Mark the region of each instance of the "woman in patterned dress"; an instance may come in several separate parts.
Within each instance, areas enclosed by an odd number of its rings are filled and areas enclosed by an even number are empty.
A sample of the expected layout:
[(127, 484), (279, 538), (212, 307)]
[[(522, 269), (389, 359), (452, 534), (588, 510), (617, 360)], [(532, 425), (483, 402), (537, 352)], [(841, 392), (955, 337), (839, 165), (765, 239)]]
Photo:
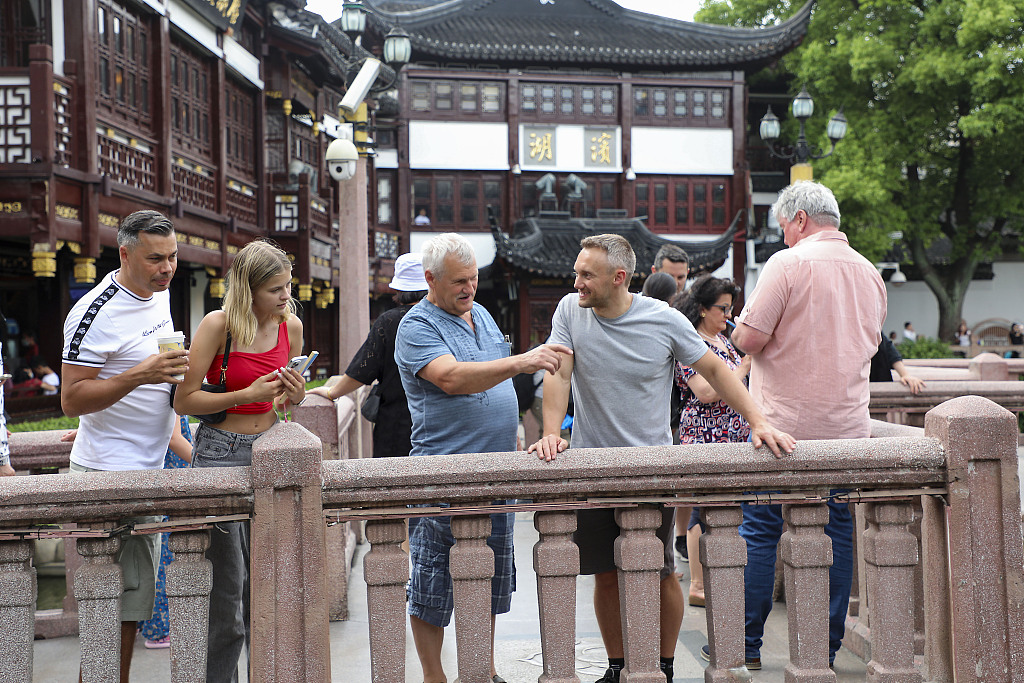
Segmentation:
[[(682, 410), (679, 432), (681, 444), (735, 442), (744, 442), (748, 439), (750, 428), (746, 421), (722, 400), (708, 382), (688, 366), (676, 365), (676, 382), (681, 394)], [(741, 357), (723, 333), (732, 314), (734, 297), (738, 289), (732, 280), (705, 275), (697, 279), (689, 289), (676, 297), (671, 304), (686, 316), (711, 350), (721, 357), (741, 381), (745, 381), (750, 369), (751, 360), (749, 356)], [(692, 511), (687, 530), (687, 541), (690, 563), (689, 605), (702, 607), (705, 603), (702, 569), (697, 548), (700, 534), (699, 519), (700, 510), (696, 506)]]
[[(167, 566), (173, 559), (173, 555), (169, 549), (168, 542), (169, 534), (162, 533), (160, 562), (157, 577), (153, 616), (150, 620), (138, 622), (138, 630), (144, 638), (145, 648), (156, 649), (169, 647), (169, 615), (165, 584), (165, 571)], [(180, 416), (179, 429), (172, 433), (171, 441), (165, 455), (164, 469), (187, 468), (191, 460), (191, 432), (186, 416)]]

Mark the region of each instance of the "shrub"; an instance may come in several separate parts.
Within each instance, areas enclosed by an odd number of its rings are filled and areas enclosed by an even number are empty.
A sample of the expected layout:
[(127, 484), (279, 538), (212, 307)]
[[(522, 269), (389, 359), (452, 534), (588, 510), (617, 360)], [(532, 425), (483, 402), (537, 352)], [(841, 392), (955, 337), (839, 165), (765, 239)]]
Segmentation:
[(7, 428), (12, 432), (25, 432), (55, 430), (68, 430), (77, 429), (79, 425), (79, 419), (62, 416), (61, 417), (49, 418), (41, 420), (24, 422), (8, 423)]
[(896, 346), (903, 358), (945, 358), (954, 357), (949, 344), (938, 339), (919, 335), (915, 341), (905, 340)]

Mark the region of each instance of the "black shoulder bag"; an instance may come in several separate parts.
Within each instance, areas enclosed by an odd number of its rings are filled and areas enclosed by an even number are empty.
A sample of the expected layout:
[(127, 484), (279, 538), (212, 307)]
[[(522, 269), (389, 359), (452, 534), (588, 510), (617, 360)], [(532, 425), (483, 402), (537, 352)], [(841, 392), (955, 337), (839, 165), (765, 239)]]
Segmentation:
[[(226, 371), (228, 366), (231, 343), (232, 341), (230, 332), (227, 332), (226, 339), (225, 351), (223, 355), (219, 381), (219, 384), (211, 384), (203, 382), (200, 390), (211, 393), (227, 393), (226, 378)], [(226, 409), (216, 413), (193, 416), (206, 424), (218, 424), (222, 422), (226, 419), (227, 411)]]

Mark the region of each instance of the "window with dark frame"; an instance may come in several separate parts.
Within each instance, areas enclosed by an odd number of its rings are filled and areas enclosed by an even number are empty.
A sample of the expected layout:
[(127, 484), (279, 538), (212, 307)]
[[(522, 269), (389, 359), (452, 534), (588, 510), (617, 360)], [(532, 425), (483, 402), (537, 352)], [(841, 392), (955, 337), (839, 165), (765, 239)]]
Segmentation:
[(181, 42), (172, 37), (170, 50), (172, 62), (170, 89), (174, 111), (172, 117), (172, 135), (175, 146), (183, 152), (189, 153), (199, 160), (212, 161), (212, 151), (210, 123), (210, 103), (213, 97), (210, 91), (211, 75), (211, 59), (195, 52)]
[(637, 85), (633, 87), (633, 110), (634, 124), (673, 125), (719, 127), (728, 127), (729, 92), (726, 88), (700, 89), (687, 87), (675, 88)]
[(225, 159), (228, 170), (242, 180), (255, 181), (256, 173), (255, 113), (256, 109), (256, 92), (232, 78), (228, 78), (225, 93), (226, 110), (224, 119), (225, 137)]
[(411, 82), (411, 92), (410, 103), (412, 111), (426, 113), (442, 118), (460, 117), (470, 115), (476, 118), (493, 119), (503, 118), (505, 84), (491, 81), (445, 80), (429, 80), (417, 79)]
[(51, 44), (51, 31), (50, 0), (20, 0), (15, 2), (7, 1), (0, 3), (0, 67), (29, 67), (29, 46), (33, 44)]
[(442, 174), (422, 173), (413, 179), (413, 215), (418, 216), (421, 209), (426, 210), (431, 226), (444, 228), (487, 229), (487, 206), (493, 206), (499, 213), (503, 207), (504, 186), (503, 179), (497, 175), (470, 173)]
[(519, 88), (520, 98), (519, 106), (522, 121), (556, 120), (560, 123), (583, 122), (612, 122), (616, 121), (618, 90), (616, 86), (603, 86), (567, 83), (523, 83)]
[(730, 196), (728, 179), (717, 177), (646, 176), (641, 180), (636, 181), (634, 191), (634, 213), (638, 216), (648, 215), (647, 223), (651, 230), (660, 233), (682, 232), (686, 233), (721, 234), (728, 226), (728, 209)]
[(99, 0), (96, 7), (97, 101), (99, 111), (113, 123), (127, 124), (145, 133), (152, 133), (151, 101), (151, 76), (149, 46), (149, 26), (144, 16), (112, 0)]

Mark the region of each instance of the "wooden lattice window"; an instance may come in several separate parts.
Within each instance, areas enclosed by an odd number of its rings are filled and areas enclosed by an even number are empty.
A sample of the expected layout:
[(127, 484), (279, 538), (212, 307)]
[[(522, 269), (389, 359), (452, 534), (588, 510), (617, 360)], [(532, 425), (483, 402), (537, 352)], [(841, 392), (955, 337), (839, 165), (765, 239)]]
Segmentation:
[(256, 153), (255, 136), (256, 122), (255, 115), (256, 105), (255, 94), (247, 87), (229, 78), (226, 85), (225, 138), (225, 152), (227, 168), (242, 179), (254, 179), (256, 175)]
[(717, 177), (692, 177), (648, 176), (637, 180), (634, 191), (635, 202), (634, 211), (636, 216), (647, 216), (647, 224), (653, 232), (671, 232), (702, 233), (719, 234), (728, 226), (729, 187), (727, 178)]
[(212, 81), (210, 60), (197, 54), (178, 41), (172, 40), (170, 72), (171, 90), (171, 114), (173, 139), (176, 148), (203, 160), (212, 160), (210, 101), (214, 98), (211, 91)]
[(612, 122), (616, 120), (618, 109), (617, 102), (618, 92), (616, 87), (573, 84), (541, 83), (523, 83), (520, 89), (520, 101), (519, 105), (522, 119), (531, 121), (550, 119), (560, 122)]
[(470, 116), (493, 120), (504, 116), (505, 104), (505, 84), (494, 81), (439, 81), (417, 80), (412, 83), (410, 103), (412, 110), (418, 112), (428, 112), (435, 117), (460, 118)]
[(46, 44), (50, 43), (50, 0), (4, 0), (0, 5), (0, 67), (27, 67), (29, 63), (28, 51), (29, 45), (39, 43)]
[(96, 10), (97, 88), (97, 103), (105, 118), (109, 117), (114, 122), (123, 122), (132, 124), (145, 132), (152, 132), (152, 107), (150, 31), (145, 17), (125, 6), (111, 0), (98, 0)]
[(723, 88), (711, 89), (676, 88), (633, 86), (633, 115), (634, 123), (657, 125), (673, 125), (723, 127), (728, 127), (729, 92)]

